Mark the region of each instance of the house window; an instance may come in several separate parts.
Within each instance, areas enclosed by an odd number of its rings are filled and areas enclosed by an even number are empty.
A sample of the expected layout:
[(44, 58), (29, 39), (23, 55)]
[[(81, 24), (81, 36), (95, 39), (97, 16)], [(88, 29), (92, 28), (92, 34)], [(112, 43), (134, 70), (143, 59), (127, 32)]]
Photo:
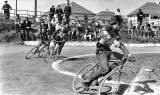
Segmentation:
[(151, 16), (151, 19), (158, 19), (158, 16)]

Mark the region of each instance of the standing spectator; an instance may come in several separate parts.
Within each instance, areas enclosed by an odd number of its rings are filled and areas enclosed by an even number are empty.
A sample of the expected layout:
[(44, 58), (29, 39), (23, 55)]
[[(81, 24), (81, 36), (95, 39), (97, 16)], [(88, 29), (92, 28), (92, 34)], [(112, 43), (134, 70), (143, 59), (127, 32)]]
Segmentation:
[(8, 1), (4, 1), (5, 3), (2, 8), (4, 11), (5, 19), (9, 19), (10, 17), (10, 11), (12, 8), (8, 3)]
[(50, 21), (54, 16), (55, 12), (55, 8), (53, 4), (52, 7), (51, 6), (49, 14), (50, 16)]
[(143, 15), (142, 9), (139, 9), (138, 13), (137, 14), (137, 20), (138, 24), (137, 28), (140, 29), (140, 27), (142, 24), (144, 13)]
[(70, 17), (71, 13), (71, 7), (68, 2), (66, 7), (65, 5), (64, 11), (65, 19), (66, 19), (66, 23), (69, 24)]
[(31, 24), (32, 24), (28, 17), (27, 16), (23, 22), (23, 30), (25, 34), (25, 40), (28, 40), (26, 41), (30, 40), (29, 32), (31, 31)]
[(121, 13), (119, 7), (116, 12), (116, 15), (120, 15), (121, 17)]
[(58, 17), (58, 21), (61, 23), (62, 23), (63, 15), (63, 11), (61, 7), (60, 6), (59, 4), (56, 10), (56, 13)]

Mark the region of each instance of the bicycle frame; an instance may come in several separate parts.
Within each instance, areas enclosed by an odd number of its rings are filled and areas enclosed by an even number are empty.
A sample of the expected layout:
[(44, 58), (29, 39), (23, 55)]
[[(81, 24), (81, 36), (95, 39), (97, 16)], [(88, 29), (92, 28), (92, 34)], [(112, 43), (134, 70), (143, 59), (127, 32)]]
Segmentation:
[[(127, 61), (127, 58), (123, 57), (122, 60), (111, 60), (109, 62), (121, 62), (121, 64), (109, 72), (107, 75), (112, 75), (113, 73), (119, 72), (120, 73), (123, 68), (124, 63)], [(91, 68), (84, 75), (87, 74), (90, 71), (99, 66), (99, 64), (96, 64)], [(104, 79), (103, 78), (99, 80), (99, 83)], [(106, 75), (102, 77), (105, 77)], [(83, 75), (82, 78), (83, 78)], [(119, 74), (119, 75), (121, 75)], [(120, 76), (119, 76), (120, 77)]]

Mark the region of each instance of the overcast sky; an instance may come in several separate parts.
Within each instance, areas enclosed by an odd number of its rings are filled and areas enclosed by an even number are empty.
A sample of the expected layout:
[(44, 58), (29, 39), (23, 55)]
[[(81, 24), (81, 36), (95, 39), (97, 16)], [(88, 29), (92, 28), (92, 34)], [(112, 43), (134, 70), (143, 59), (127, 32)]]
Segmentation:
[[(95, 13), (97, 13), (103, 10), (106, 10), (107, 8), (111, 11), (115, 12), (117, 8), (120, 8), (122, 13), (123, 14), (125, 15), (130, 13), (130, 12), (134, 10), (142, 5), (147, 2), (153, 2), (160, 1), (160, 0), (70, 0), (71, 2), (73, 1), (90, 10)], [(37, 0), (38, 4), (38, 10), (44, 11), (48, 11), (51, 6), (51, 5), (55, 5), (55, 6), (62, 3), (66, 3), (66, 0)], [(25, 10), (32, 10), (33, 12), (34, 8), (34, 1), (36, 0), (17, 0), (18, 2), (18, 9)], [(11, 8), (15, 9), (15, 6), (16, 0), (8, 0), (8, 3), (13, 7)], [(2, 7), (2, 4), (3, 6), (5, 0), (0, 0), (0, 7)]]

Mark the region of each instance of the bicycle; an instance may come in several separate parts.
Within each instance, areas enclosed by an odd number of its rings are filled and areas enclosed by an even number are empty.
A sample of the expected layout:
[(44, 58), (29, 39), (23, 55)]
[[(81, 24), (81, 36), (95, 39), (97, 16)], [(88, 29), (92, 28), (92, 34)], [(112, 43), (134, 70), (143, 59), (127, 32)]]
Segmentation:
[(39, 45), (34, 47), (26, 54), (25, 58), (28, 59), (32, 57), (36, 54), (38, 54), (39, 57), (42, 57), (45, 53), (46, 49), (47, 51), (48, 49), (50, 45), (49, 46), (50, 42), (50, 40), (47, 44), (45, 43), (46, 44), (42, 43)]
[[(98, 80), (98, 85), (93, 82), (89, 88), (89, 91), (93, 91), (91, 92), (96, 93), (98, 92), (98, 95), (101, 95), (103, 93), (105, 95), (107, 94), (112, 95), (121, 95), (116, 93), (120, 93), (119, 88), (120, 84), (122, 84), (123, 79), (121, 78), (127, 79), (131, 77), (132, 76), (125, 74), (127, 73), (122, 70), (123, 68), (124, 63), (126, 62), (128, 58), (124, 58), (126, 57), (122, 58), (122, 60), (110, 60), (109, 63), (114, 63), (112, 64), (119, 63), (121, 64), (111, 70), (109, 73), (104, 76), (100, 77)], [(100, 67), (99, 66), (99, 64), (91, 65), (92, 64), (88, 64), (86, 65), (80, 69), (80, 70), (74, 78), (73, 81), (72, 88), (74, 92), (78, 93), (82, 93), (87, 90), (83, 88), (81, 84), (81, 80), (87, 78), (85, 77), (89, 74), (93, 74), (91, 73), (95, 72), (96, 68)]]
[(51, 39), (53, 42), (53, 46), (50, 46), (45, 52), (44, 58), (44, 62), (47, 62), (50, 58), (51, 60), (51, 56), (54, 61), (57, 59), (57, 55), (59, 55), (58, 52), (59, 54), (59, 49), (60, 47), (56, 44), (60, 42), (65, 42), (63, 41), (56, 41), (55, 39)]

